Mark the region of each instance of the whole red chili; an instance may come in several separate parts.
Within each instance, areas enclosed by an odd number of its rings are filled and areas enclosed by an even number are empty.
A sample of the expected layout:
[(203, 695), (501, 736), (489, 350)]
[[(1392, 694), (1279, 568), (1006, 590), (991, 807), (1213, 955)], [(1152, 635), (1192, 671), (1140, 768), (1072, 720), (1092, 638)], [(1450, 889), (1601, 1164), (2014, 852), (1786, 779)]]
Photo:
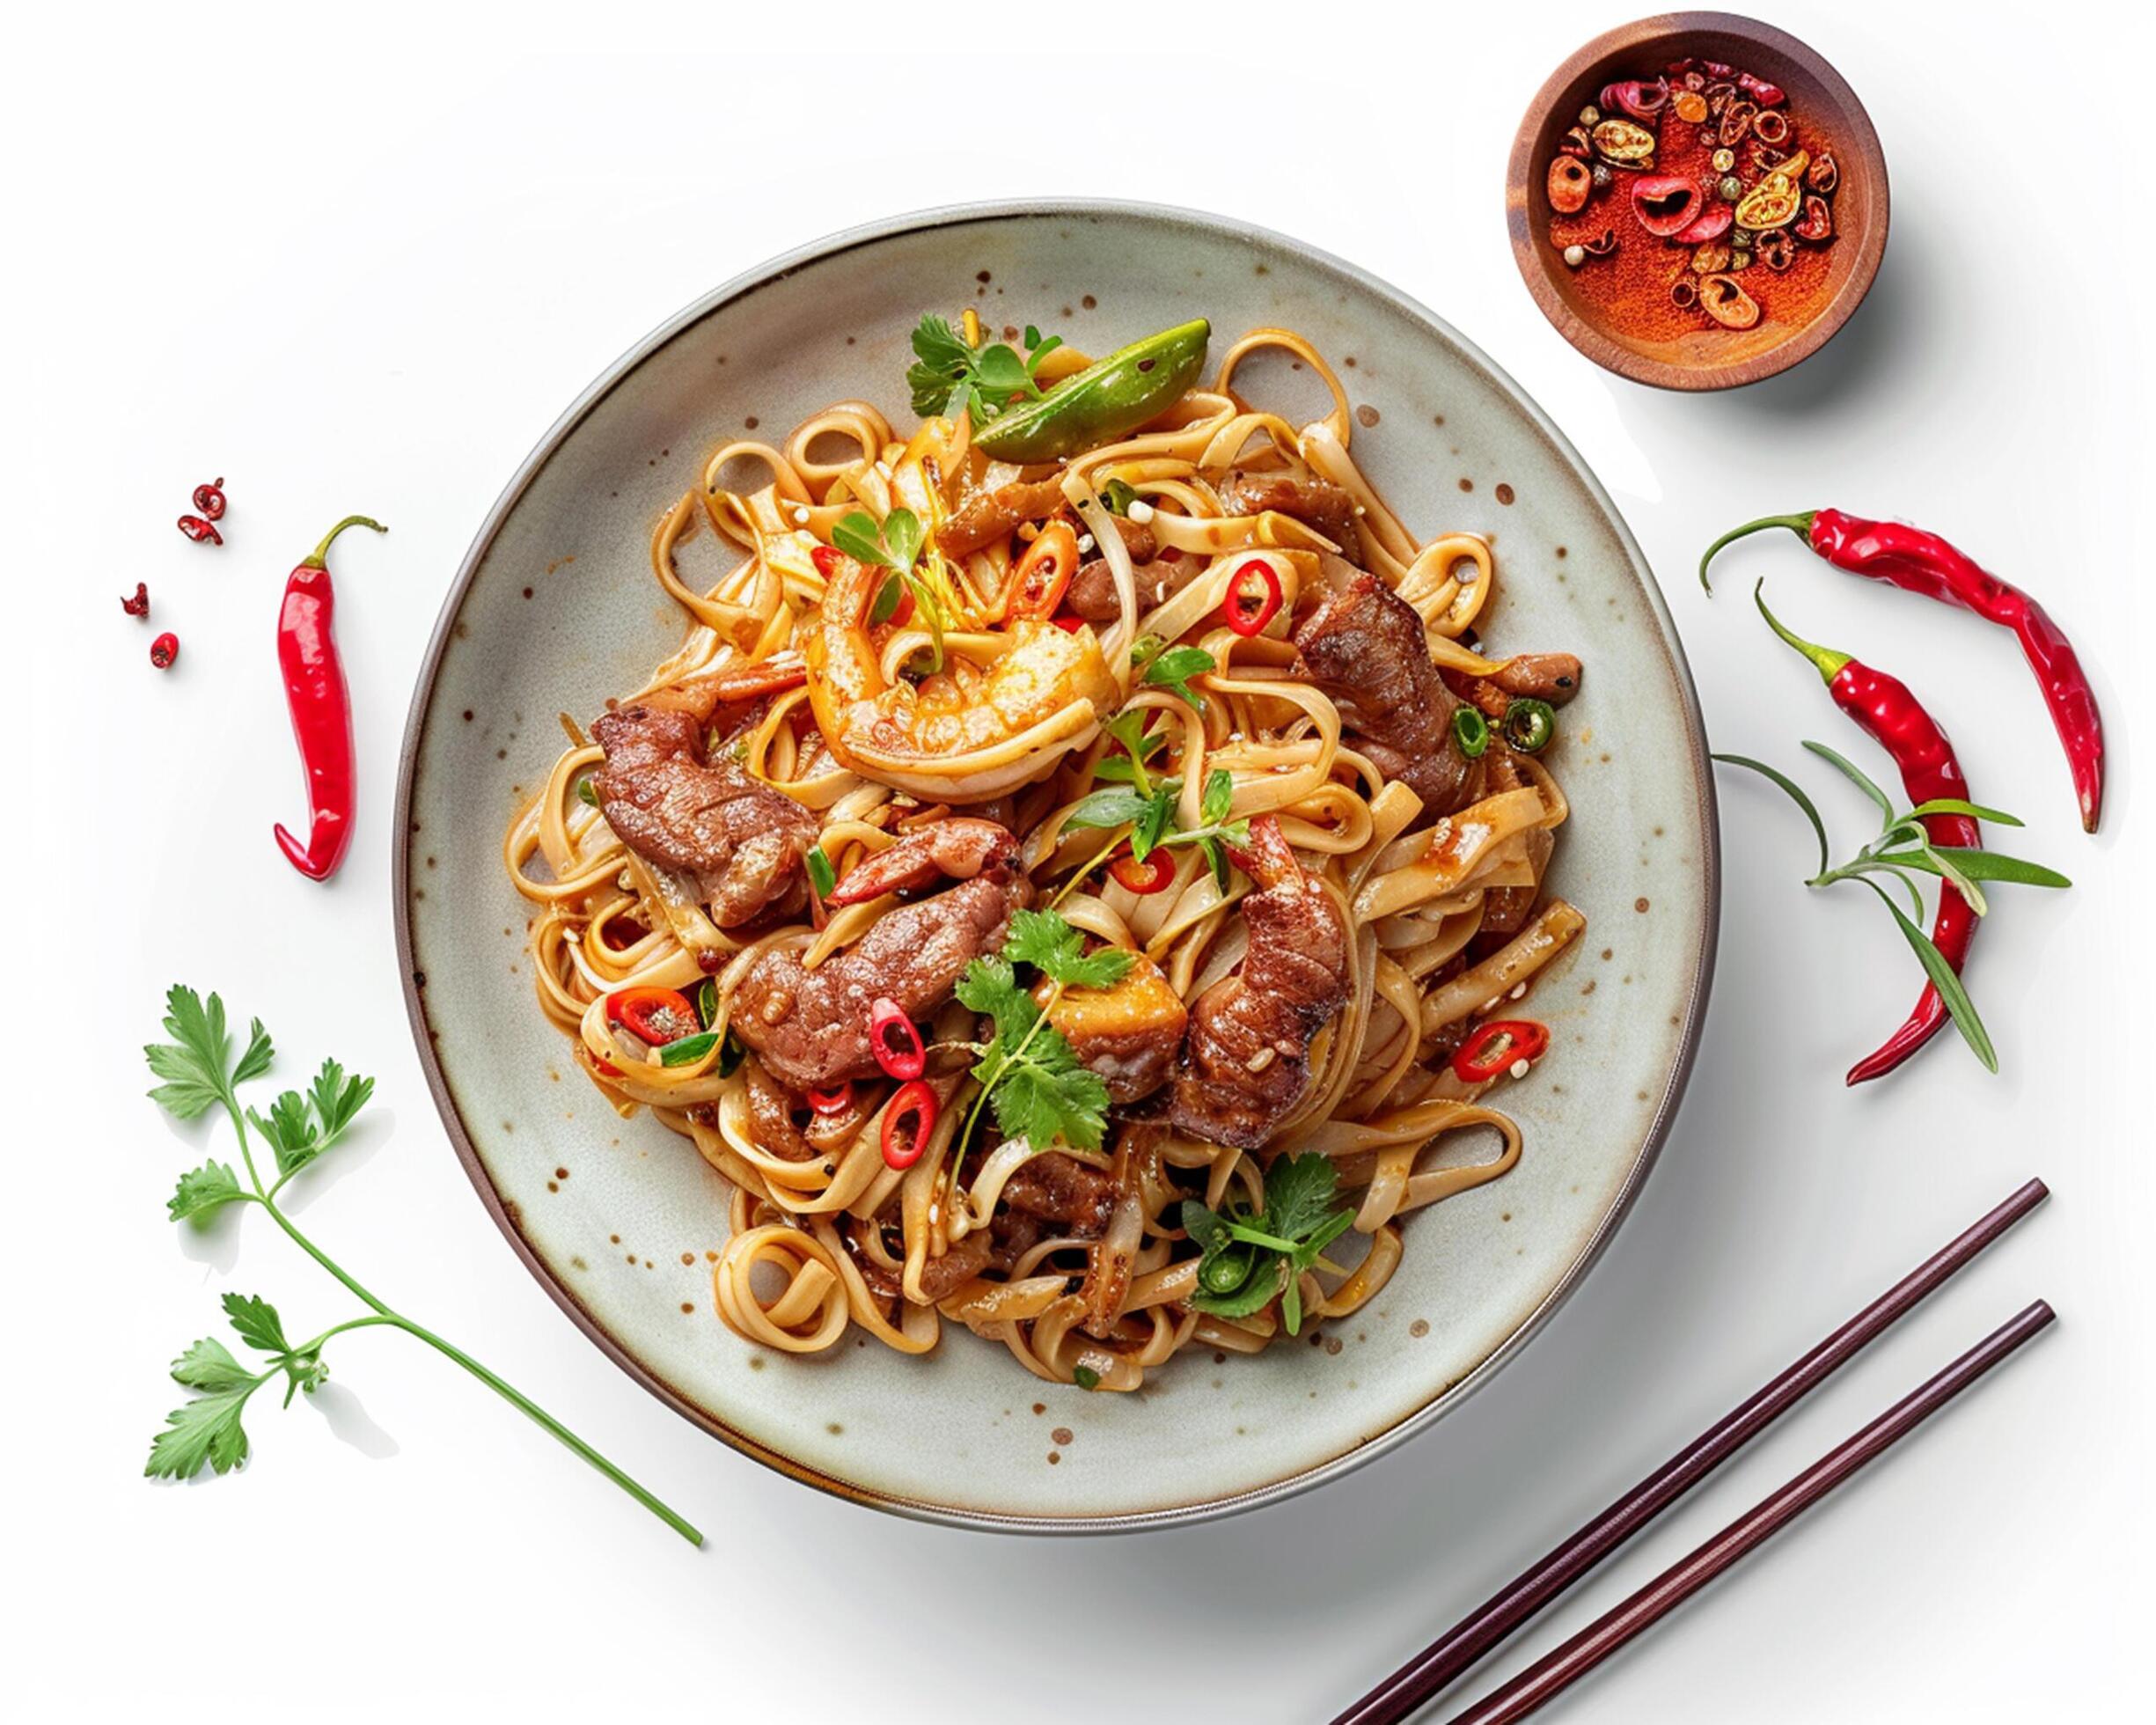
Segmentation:
[(1815, 554), (1843, 569), (1962, 608), (2013, 633), (2036, 677), (2072, 774), (2085, 831), (2097, 831), (2103, 790), (2104, 755), (2101, 721), (2087, 677), (2066, 636), (2035, 599), (2017, 586), (1992, 576), (1941, 537), (1903, 524), (1867, 520), (1829, 508), (1793, 515), (1764, 518), (1727, 532), (1708, 547), (1699, 565), (1704, 586), (1708, 563), (1725, 545), (1769, 527), (1784, 527), (1802, 537)]
[(202, 516), (211, 521), (221, 519), (226, 510), (226, 499), (223, 488), (224, 479), (220, 475), (216, 481), (195, 487), (191, 500)]
[(146, 619), (150, 614), (150, 600), (145, 583), (139, 582), (132, 597), (123, 595), (121, 599), (124, 613), (131, 616)]
[(1491, 1083), (1522, 1061), (1532, 1062), (1548, 1049), (1550, 1039), (1546, 1026), (1534, 1020), (1496, 1020), (1481, 1024), (1451, 1059), (1452, 1070), (1464, 1083)]
[(222, 545), (223, 541), (220, 534), (209, 521), (193, 515), (184, 515), (178, 518), (177, 525), (182, 533), (194, 542)]
[[(1756, 603), (1778, 635), (1815, 664), (1836, 702), (1892, 757), (1913, 805), (1940, 798), (1969, 800), (1967, 782), (1948, 738), (1912, 693), (1898, 679), (1842, 653), (1809, 642), (1786, 628), (1767, 607), (1762, 591), (1756, 589)], [(1949, 1022), (1950, 1016), (1936, 987), (1928, 984), (1910, 1017), (1880, 1047), (1852, 1068), (1845, 1081), (1852, 1086), (1888, 1074), (1904, 1062)], [(1934, 945), (1955, 973), (1960, 975), (1979, 918), (1960, 892), (1942, 884), (1932, 935)], [(1944, 814), (1925, 817), (1925, 826), (1933, 846), (1981, 848), (1980, 827), (1972, 817)]]
[(179, 643), (176, 635), (167, 632), (158, 635), (152, 642), (150, 651), (150, 663), (159, 670), (168, 669), (174, 662), (179, 653)]
[(326, 880), (339, 866), (351, 840), (355, 796), (354, 742), (348, 690), (334, 636), (334, 592), (325, 559), (332, 544), (348, 526), (362, 525), (381, 533), (388, 530), (368, 517), (350, 516), (339, 522), (289, 576), (278, 623), (278, 651), (295, 737), (307, 776), (311, 807), (311, 829), (304, 844), (280, 824), (274, 830), (278, 842), (291, 864), (312, 879)]

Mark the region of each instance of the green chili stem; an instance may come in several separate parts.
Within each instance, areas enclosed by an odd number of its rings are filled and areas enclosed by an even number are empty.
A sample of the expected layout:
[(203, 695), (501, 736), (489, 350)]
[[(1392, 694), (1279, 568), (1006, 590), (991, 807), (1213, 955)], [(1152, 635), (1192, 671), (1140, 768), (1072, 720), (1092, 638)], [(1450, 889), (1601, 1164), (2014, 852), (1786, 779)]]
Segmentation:
[(1809, 660), (1820, 672), (1824, 682), (1830, 686), (1839, 673), (1852, 660), (1852, 655), (1824, 648), (1796, 635), (1781, 623), (1764, 600), (1764, 584), (1763, 580), (1755, 586), (1755, 600), (1758, 610), (1778, 637)]
[(1729, 531), (1712, 542), (1702, 555), (1699, 566), (1699, 574), (1703, 587), (1711, 593), (1712, 590), (1707, 576), (1707, 566), (1719, 551), (1735, 540), (1769, 528), (1778, 527), (1786, 528), (1808, 541), (1817, 511), (1807, 511), (1798, 514), (1762, 518)]
[(325, 535), (314, 550), (304, 561), (302, 567), (325, 569), (327, 553), (337, 538), (350, 526), (362, 525), (379, 533), (386, 533), (389, 530), (380, 523), (364, 516), (352, 515), (343, 518)]

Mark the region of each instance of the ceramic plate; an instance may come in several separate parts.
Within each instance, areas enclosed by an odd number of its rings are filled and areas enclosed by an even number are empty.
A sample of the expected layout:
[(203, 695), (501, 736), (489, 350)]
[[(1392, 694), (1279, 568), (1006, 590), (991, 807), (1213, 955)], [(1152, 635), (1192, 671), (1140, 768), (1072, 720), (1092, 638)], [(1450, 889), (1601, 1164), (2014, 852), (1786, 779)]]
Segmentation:
[[(965, 1524), (1062, 1530), (1123, 1528), (1243, 1508), (1327, 1479), (1430, 1425), (1522, 1346), (1584, 1274), (1636, 1194), (1676, 1108), (1705, 1004), (1719, 894), (1712, 796), (1691, 682), (1650, 570), (1602, 489), (1541, 410), (1471, 345), (1415, 302), (1348, 265), (1277, 235), (1183, 211), (1101, 203), (954, 209), (857, 230), (778, 260), (715, 291), (640, 343), (569, 408), (514, 478), (480, 530), (450, 595), (415, 693), (400, 774), (397, 928), (416, 1042), (451, 1140), (510, 1244), (578, 1326), (637, 1381), (719, 1438), (805, 1482), (879, 1507)], [(1586, 912), (1589, 930), (1536, 995), (1555, 1035), (1547, 1066), (1505, 1099), (1526, 1130), (1526, 1156), (1508, 1178), (1409, 1218), (1404, 1263), (1379, 1300), (1321, 1338), (1223, 1363), (1190, 1351), (1132, 1395), (1093, 1394), (1035, 1381), (1000, 1347), (955, 1331), (925, 1360), (863, 1343), (803, 1359), (757, 1349), (715, 1318), (707, 1257), (726, 1235), (726, 1188), (687, 1144), (649, 1119), (620, 1120), (583, 1080), (532, 997), (523, 903), (500, 871), (502, 827), (560, 746), (556, 711), (590, 716), (675, 646), (682, 626), (649, 574), (649, 532), (718, 444), (756, 426), (781, 431), (830, 400), (865, 394), (902, 415), (909, 331), (922, 311), (971, 304), (994, 326), (1032, 322), (1094, 352), (1202, 313), (1222, 343), (1252, 325), (1292, 325), (1336, 361), (1358, 410), (1353, 456), (1417, 532), (1470, 528), (1494, 541), (1502, 586), (1485, 631), (1500, 647), (1574, 650), (1588, 667), (1555, 763), (1572, 801), (1551, 885)], [(1315, 417), (1315, 381), (1280, 369), (1245, 382)]]

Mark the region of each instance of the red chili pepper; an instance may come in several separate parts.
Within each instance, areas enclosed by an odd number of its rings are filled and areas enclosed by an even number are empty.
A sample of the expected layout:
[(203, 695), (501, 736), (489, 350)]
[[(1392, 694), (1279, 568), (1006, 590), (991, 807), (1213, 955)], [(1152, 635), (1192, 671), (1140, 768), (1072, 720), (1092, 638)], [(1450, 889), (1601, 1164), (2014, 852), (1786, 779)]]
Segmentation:
[(814, 547), (810, 554), (812, 563), (818, 572), (827, 580), (835, 575), (845, 554), (834, 547), (820, 544)]
[(620, 1024), (641, 1040), (658, 1047), (698, 1032), (703, 1028), (693, 1004), (678, 991), (657, 987), (641, 987), (621, 990), (608, 996), (605, 1015), (609, 1022)]
[(1521, 1061), (1534, 1061), (1547, 1050), (1550, 1039), (1547, 1026), (1531, 1020), (1498, 1020), (1482, 1024), (1452, 1058), (1452, 1070), (1464, 1083), (1491, 1083)]
[(1746, 72), (1740, 72), (1737, 77), (1738, 85), (1764, 108), (1777, 107), (1786, 100), (1786, 92), (1779, 86)]
[(195, 487), (191, 500), (202, 516), (211, 521), (221, 519), (226, 510), (226, 499), (223, 488), (224, 479), (221, 476), (213, 481)]
[(831, 1088), (810, 1088), (803, 1093), (810, 1111), (820, 1116), (831, 1116), (843, 1113), (853, 1106), (854, 1093), (854, 1083), (849, 1078)]
[(1142, 862), (1127, 853), (1118, 857), (1109, 864), (1109, 872), (1118, 884), (1139, 895), (1151, 895), (1164, 890), (1174, 881), (1177, 865), (1164, 850), (1155, 848)]
[(158, 635), (152, 642), (150, 651), (150, 661), (156, 668), (162, 670), (169, 668), (176, 659), (179, 650), (178, 638), (174, 634), (167, 632)]
[(332, 544), (346, 528), (360, 525), (381, 533), (388, 530), (369, 518), (353, 515), (339, 522), (289, 576), (278, 623), (278, 651), (295, 737), (308, 780), (312, 825), (304, 845), (279, 824), (274, 833), (289, 862), (311, 879), (327, 880), (341, 862), (352, 837), (355, 797), (354, 742), (348, 690), (334, 637), (334, 592), (325, 559)]
[[(900, 1171), (911, 1167), (919, 1158), (934, 1127), (940, 1106), (935, 1091), (923, 1081), (916, 1079), (900, 1086), (885, 1110), (880, 1134), (881, 1154), (888, 1167)], [(901, 1129), (909, 1119), (913, 1122), (909, 1131), (901, 1134)]]
[(1075, 532), (1067, 522), (1055, 521), (1044, 527), (1016, 564), (1011, 580), (1006, 613), (1009, 617), (1048, 618), (1056, 611), (1077, 567), (1078, 554)]
[[(1815, 664), (1837, 703), (1892, 757), (1913, 804), (1940, 798), (1969, 800), (1969, 787), (1949, 738), (1902, 681), (1844, 654), (1806, 641), (1784, 628), (1756, 591), (1757, 606), (1777, 635)], [(1935, 986), (1927, 985), (1914, 1011), (1884, 1044), (1850, 1069), (1845, 1081), (1851, 1086), (1887, 1075), (1905, 1061), (1951, 1020)], [(1932, 936), (1934, 944), (1956, 975), (1961, 973), (1979, 917), (1958, 891), (1942, 884)], [(1925, 826), (1933, 846), (1981, 848), (1980, 827), (1976, 819), (1957, 814), (1925, 817)]]
[(1050, 620), (1056, 628), (1074, 635), (1089, 626), (1086, 619), (1072, 614), (1064, 613), (1057, 615)]
[(121, 600), (125, 613), (133, 617), (148, 618), (150, 608), (146, 583), (138, 582), (133, 597), (122, 596)]
[(223, 541), (220, 534), (209, 521), (193, 515), (184, 515), (178, 518), (177, 525), (181, 532), (194, 542), (222, 545)]
[[(1283, 591), (1277, 573), (1268, 561), (1256, 557), (1243, 563), (1231, 575), (1222, 608), (1223, 620), (1236, 635), (1249, 638), (1258, 635), (1272, 620), (1283, 604)], [(1255, 610), (1249, 609), (1250, 598), (1242, 590), (1245, 579), (1255, 575), (1263, 584), (1263, 593), (1258, 596)]]
[(1794, 515), (1761, 518), (1727, 532), (1708, 547), (1699, 568), (1704, 586), (1708, 562), (1730, 542), (1766, 528), (1782, 526), (1802, 537), (1815, 554), (1842, 569), (1962, 608), (2014, 633), (2037, 679), (2072, 770), (2085, 829), (2093, 833), (2098, 827), (2103, 789), (2104, 752), (2101, 717), (2086, 676), (2068, 638), (2035, 598), (2020, 589), (1990, 574), (1941, 537), (1899, 523), (1870, 521), (1829, 508)]
[(870, 1049), (882, 1072), (896, 1080), (919, 1079), (925, 1069), (926, 1051), (917, 1026), (898, 1004), (887, 997), (879, 997), (871, 1002), (869, 1019)]

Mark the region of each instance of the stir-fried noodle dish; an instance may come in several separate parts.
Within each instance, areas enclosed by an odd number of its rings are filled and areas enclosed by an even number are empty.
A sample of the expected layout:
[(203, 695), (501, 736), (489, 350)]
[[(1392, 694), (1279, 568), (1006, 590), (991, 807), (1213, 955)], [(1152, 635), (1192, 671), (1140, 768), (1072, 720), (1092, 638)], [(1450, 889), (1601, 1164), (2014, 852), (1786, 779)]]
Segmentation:
[[(1034, 1375), (1095, 1390), (1131, 1390), (1185, 1346), (1245, 1354), (1369, 1303), (1400, 1263), (1407, 1214), (1505, 1174), (1523, 1148), (1494, 1090), (1527, 1077), (1551, 1040), (1525, 997), (1583, 919), (1543, 885), (1567, 804), (1550, 767), (1580, 662), (1554, 651), (1491, 657), (1477, 629), (1499, 580), (1490, 545), (1466, 532), (1417, 538), (1355, 466), (1349, 403), (1332, 369), (1294, 332), (1260, 327), (1230, 345), (1206, 381), (1207, 324), (1169, 329), (1096, 361), (1030, 328), (994, 340), (971, 314), (914, 331), (910, 429), (859, 399), (814, 414), (781, 444), (730, 443), (655, 531), (652, 572), (686, 620), (680, 648), (586, 726), (564, 715), (568, 746), (506, 833), (504, 862), (527, 901), (540, 1007), (574, 1039), (578, 1065), (623, 1115), (649, 1109), (717, 1171), (711, 1225), (716, 1314), (744, 1339), (791, 1353), (832, 1348), (852, 1326), (907, 1354), (934, 1349), (947, 1319), (1006, 1347)], [(1331, 411), (1298, 428), (1239, 392), (1237, 373), (1265, 352), (1324, 382)]]

